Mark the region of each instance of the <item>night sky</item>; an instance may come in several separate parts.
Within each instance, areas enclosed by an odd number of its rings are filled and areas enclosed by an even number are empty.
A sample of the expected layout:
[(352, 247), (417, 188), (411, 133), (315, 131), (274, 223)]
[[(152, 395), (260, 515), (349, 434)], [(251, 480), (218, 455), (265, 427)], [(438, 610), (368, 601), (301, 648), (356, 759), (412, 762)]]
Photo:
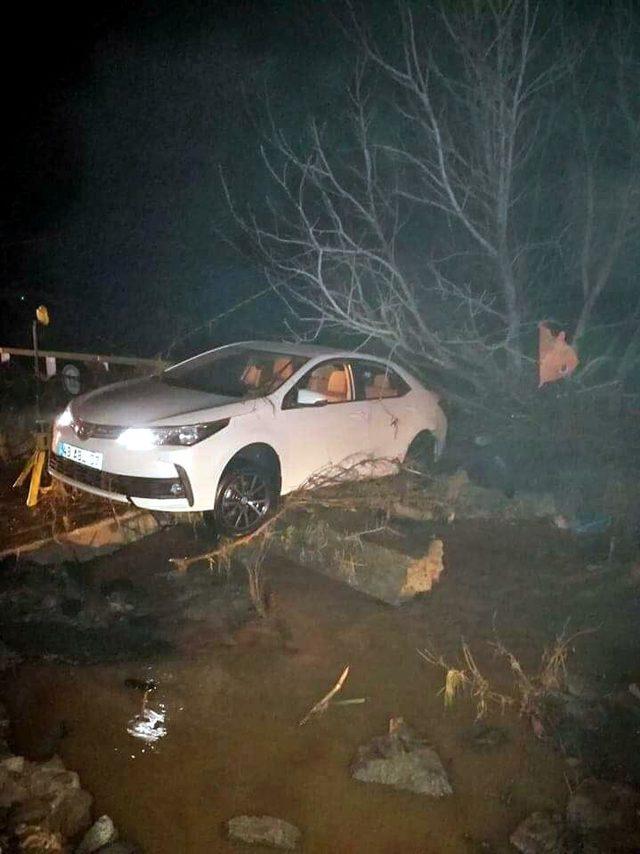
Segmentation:
[(346, 62), (328, 4), (273, 2), (160, 2), (94, 4), (84, 8), (51, 6), (44, 12), (25, 6), (4, 31), (4, 78), (6, 83), (2, 228), (1, 344), (28, 346), (30, 318), (37, 303), (47, 302), (54, 322), (45, 333), (45, 346), (151, 355), (173, 349), (179, 353), (241, 337), (278, 335), (282, 330), (280, 302), (265, 298), (186, 341), (183, 334), (266, 286), (260, 270), (219, 237), (219, 228), (230, 234), (218, 170), (223, 169), (241, 200), (249, 198), (259, 206), (267, 190), (258, 159), (259, 123), (268, 94), (279, 125), (294, 131), (308, 112), (322, 112), (339, 89)]
[[(207, 326), (207, 322), (264, 290), (268, 281), (246, 242), (234, 247), (226, 238), (238, 238), (219, 179), (223, 171), (240, 210), (249, 206), (260, 216), (275, 193), (258, 152), (269, 126), (268, 117), (294, 146), (303, 142), (310, 115), (326, 126), (335, 162), (349, 169), (343, 110), (357, 52), (337, 23), (346, 13), (343, 0), (284, 0), (233, 2), (158, 0), (151, 2), (97, 2), (82, 8), (19, 6), (3, 30), (4, 125), (3, 142), (3, 204), (1, 222), (0, 345), (28, 346), (34, 307), (45, 302), (54, 321), (43, 333), (43, 346), (94, 352), (179, 356), (240, 338), (287, 337), (287, 309), (272, 293)], [(576, 120), (567, 82), (555, 88), (539, 114), (548, 137), (538, 171), (524, 179), (526, 194), (543, 196), (541, 234), (532, 233), (532, 246), (546, 246), (546, 267), (530, 265), (526, 294), (529, 329), (545, 316), (571, 330), (582, 298), (577, 267), (584, 210), (584, 164), (576, 164)], [(571, 84), (579, 87), (598, 159), (598, 257), (603, 255), (615, 229), (615, 207), (622, 187), (637, 176), (637, 158), (626, 136), (621, 143), (616, 130), (624, 126), (612, 100), (616, 67), (603, 70), (611, 53), (607, 41), (618, 20), (600, 2), (568, 3), (568, 32), (580, 48)], [(637, 240), (628, 238), (597, 308), (601, 322), (621, 324), (636, 301)], [(411, 214), (404, 228), (407, 267), (419, 277), (439, 232), (449, 239), (449, 223)], [(400, 30), (394, 3), (368, 0), (359, 6), (383, 44), (398, 47)], [(553, 62), (563, 37), (552, 21), (556, 5), (541, 4), (544, 37), (535, 56)], [(400, 125), (386, 120), (385, 90), (376, 90), (377, 127), (401, 135)], [(462, 272), (461, 281), (478, 278), (472, 266)], [(636, 85), (632, 86), (632, 111), (639, 111)], [(416, 1), (416, 10), (431, 7)]]

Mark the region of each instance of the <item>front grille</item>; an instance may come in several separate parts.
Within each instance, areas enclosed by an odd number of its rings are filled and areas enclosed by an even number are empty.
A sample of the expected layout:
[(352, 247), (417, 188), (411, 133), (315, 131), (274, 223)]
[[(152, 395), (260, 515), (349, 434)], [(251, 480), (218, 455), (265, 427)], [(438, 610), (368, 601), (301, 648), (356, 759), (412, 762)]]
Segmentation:
[(91, 468), (50, 452), (49, 463), (49, 468), (52, 473), (57, 473), (77, 482), (106, 492), (134, 498), (163, 499), (173, 499), (186, 497), (184, 487), (179, 478), (153, 478), (119, 475)]
[(73, 430), (80, 439), (85, 440), (92, 438), (116, 440), (125, 428), (120, 426), (97, 424), (78, 419), (74, 419), (72, 426)]

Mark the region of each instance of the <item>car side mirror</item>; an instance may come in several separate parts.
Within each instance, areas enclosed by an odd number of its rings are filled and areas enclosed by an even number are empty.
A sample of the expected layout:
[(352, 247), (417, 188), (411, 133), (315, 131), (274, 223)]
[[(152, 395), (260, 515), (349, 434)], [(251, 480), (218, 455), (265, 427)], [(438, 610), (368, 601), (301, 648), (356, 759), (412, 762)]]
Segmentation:
[(328, 402), (326, 397), (321, 393), (307, 389), (301, 388), (297, 390), (296, 401), (298, 405), (305, 406), (319, 406), (326, 405)]

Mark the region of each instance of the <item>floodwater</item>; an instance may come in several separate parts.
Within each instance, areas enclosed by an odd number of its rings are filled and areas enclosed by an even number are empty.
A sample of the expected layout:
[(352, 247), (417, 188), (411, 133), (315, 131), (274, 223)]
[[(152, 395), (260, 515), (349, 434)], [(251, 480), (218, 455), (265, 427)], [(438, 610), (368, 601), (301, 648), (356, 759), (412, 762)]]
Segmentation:
[[(447, 710), (439, 693), (444, 674), (421, 659), (415, 650), (428, 645), (454, 662), (463, 636), (475, 653), (479, 666), (499, 689), (509, 690), (508, 674), (487, 646), (496, 631), (529, 669), (570, 616), (576, 630), (598, 621), (602, 631), (601, 596), (584, 596), (596, 583), (579, 544), (546, 523), (520, 530), (517, 526), (457, 523), (445, 530), (445, 572), (428, 598), (400, 610), (385, 606), (317, 573), (275, 560), (265, 566), (272, 592), (270, 616), (221, 632), (219, 614), (166, 627), (172, 647), (144, 659), (105, 664), (26, 663), (7, 697), (14, 717), (14, 748), (36, 757), (56, 749), (95, 797), (96, 815), (109, 813), (125, 838), (137, 842), (147, 854), (201, 853), (246, 850), (225, 840), (223, 823), (235, 814), (269, 814), (291, 821), (303, 831), (304, 852), (386, 854), (509, 851), (508, 835), (531, 811), (564, 808), (570, 783), (566, 761), (550, 744), (534, 736), (530, 723), (511, 711), (491, 710), (486, 722), (506, 728), (506, 742), (482, 751), (469, 739), (476, 711), (470, 699), (459, 699)], [(455, 794), (440, 801), (352, 780), (348, 767), (359, 745), (387, 731), (389, 717), (400, 716), (436, 748), (449, 774)], [(604, 645), (588, 635), (577, 644), (576, 661), (595, 678), (617, 679), (606, 663), (611, 654), (624, 670), (637, 608), (636, 598), (618, 586), (619, 603)], [(113, 577), (124, 572), (147, 585), (168, 570), (167, 558), (186, 553), (189, 531), (165, 531), (99, 563)], [(148, 707), (160, 714), (167, 734), (149, 744), (126, 731), (141, 708), (142, 695), (124, 684), (131, 678), (154, 678), (159, 688), (148, 696)], [(340, 697), (367, 699), (363, 704), (336, 706), (301, 727), (297, 722), (331, 688), (347, 663), (351, 670)], [(189, 576), (171, 583), (188, 586)]]

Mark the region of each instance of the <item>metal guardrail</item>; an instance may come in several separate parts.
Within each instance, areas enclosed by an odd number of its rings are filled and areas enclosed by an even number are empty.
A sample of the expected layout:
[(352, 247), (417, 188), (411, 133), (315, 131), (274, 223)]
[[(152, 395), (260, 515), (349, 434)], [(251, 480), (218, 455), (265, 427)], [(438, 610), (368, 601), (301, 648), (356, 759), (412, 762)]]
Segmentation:
[[(57, 360), (133, 366), (148, 367), (160, 370), (167, 367), (169, 363), (159, 359), (151, 359), (123, 356), (44, 350), (38, 349), (37, 354), (39, 358), (52, 358)], [(33, 358), (35, 354), (33, 349), (10, 347), (0, 347), (0, 357), (5, 354), (9, 356), (20, 356)]]

